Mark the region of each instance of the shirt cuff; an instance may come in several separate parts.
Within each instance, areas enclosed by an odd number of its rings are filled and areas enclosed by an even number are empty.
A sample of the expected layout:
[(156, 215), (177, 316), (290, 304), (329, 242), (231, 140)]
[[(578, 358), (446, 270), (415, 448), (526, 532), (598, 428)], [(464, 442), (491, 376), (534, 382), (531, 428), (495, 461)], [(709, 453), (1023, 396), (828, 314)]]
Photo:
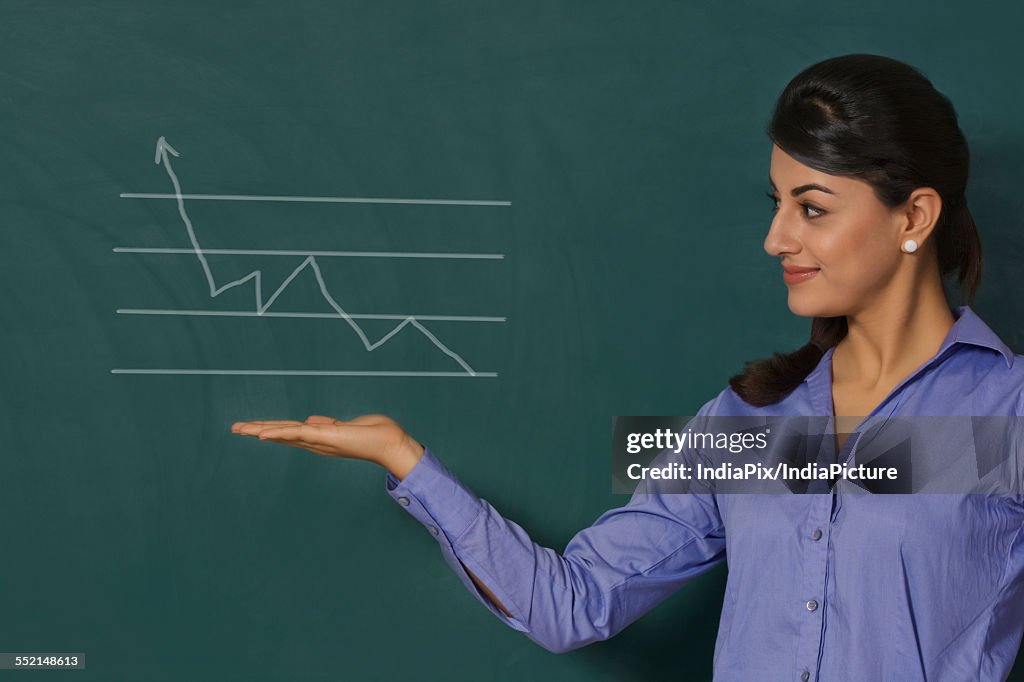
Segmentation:
[(423, 456), (406, 476), (400, 480), (388, 471), (386, 478), (387, 493), (419, 521), (424, 524), (433, 535), (437, 536), (442, 529), (453, 541), (481, 514), (482, 507), (480, 498), (460, 482), (440, 461), (429, 447), (425, 447)]

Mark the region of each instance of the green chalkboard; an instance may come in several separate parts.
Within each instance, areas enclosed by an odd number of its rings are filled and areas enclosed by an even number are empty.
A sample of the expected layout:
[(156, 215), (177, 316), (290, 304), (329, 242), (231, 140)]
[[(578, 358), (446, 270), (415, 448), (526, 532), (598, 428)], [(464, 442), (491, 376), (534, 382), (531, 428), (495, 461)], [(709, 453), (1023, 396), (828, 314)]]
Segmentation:
[(610, 493), (608, 444), (613, 414), (693, 414), (746, 360), (803, 345), (809, 324), (789, 313), (776, 262), (761, 250), (769, 219), (767, 118), (778, 91), (799, 69), (828, 55), (878, 51), (917, 64), (956, 102), (975, 157), (969, 194), (987, 248), (986, 279), (974, 308), (1013, 345), (1024, 330), (1019, 268), (1024, 94), (1008, 86), (1020, 77), (1020, 6), (780, 2), (748, 7), (708, 2), (146, 2), (36, 2), (0, 2), (0, 394), (1, 652), (84, 652), (86, 670), (37, 675), (85, 680), (708, 680), (727, 566), (705, 573), (615, 638), (564, 655), (551, 654), (502, 624), (477, 603), (444, 563), (434, 540), (385, 494), (383, 469), (230, 435), (234, 420), (386, 413), (426, 444), (470, 487), (548, 546), (559, 548), (603, 511), (626, 501)]

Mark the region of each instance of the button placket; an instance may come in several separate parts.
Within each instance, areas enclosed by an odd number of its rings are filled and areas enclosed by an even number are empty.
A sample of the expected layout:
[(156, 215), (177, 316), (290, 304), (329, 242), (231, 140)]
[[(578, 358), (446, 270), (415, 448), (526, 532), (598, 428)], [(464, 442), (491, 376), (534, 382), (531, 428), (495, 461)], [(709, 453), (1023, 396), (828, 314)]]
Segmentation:
[(811, 529), (804, 537), (812, 540), (799, 543), (803, 551), (802, 614), (803, 622), (798, 631), (796, 676), (803, 681), (810, 680), (820, 658), (823, 635), (824, 606), (828, 542), (822, 542), (831, 521), (832, 494), (809, 494), (807, 522)]

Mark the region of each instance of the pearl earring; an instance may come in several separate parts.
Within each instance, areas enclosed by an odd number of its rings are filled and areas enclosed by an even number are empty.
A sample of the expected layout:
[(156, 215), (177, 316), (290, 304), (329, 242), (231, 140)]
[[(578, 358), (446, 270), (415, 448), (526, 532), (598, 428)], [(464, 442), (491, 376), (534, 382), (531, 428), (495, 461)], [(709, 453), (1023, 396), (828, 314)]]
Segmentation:
[(912, 253), (916, 251), (918, 247), (918, 245), (916, 241), (912, 239), (907, 239), (903, 245), (903, 251), (908, 253)]

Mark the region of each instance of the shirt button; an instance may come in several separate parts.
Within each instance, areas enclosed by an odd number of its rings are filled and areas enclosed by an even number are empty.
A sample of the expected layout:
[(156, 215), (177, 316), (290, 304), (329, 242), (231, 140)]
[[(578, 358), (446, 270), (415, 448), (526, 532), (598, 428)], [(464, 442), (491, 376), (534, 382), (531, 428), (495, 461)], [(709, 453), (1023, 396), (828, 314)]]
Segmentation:
[(436, 536), (439, 534), (439, 529), (435, 526), (431, 525), (430, 527), (429, 525), (429, 529), (432, 534)]
[(818, 602), (812, 599), (806, 602), (806, 606), (807, 610), (812, 612), (816, 610), (818, 606)]
[(408, 498), (406, 497), (399, 497), (398, 500), (399, 503), (404, 506), (409, 506), (410, 502)]
[(816, 541), (820, 539), (822, 535), (822, 532), (820, 528), (818, 528), (813, 531), (812, 536), (811, 534), (812, 539)]
[(809, 679), (810, 675), (808, 671), (803, 671), (800, 676), (801, 682), (805, 682)]

